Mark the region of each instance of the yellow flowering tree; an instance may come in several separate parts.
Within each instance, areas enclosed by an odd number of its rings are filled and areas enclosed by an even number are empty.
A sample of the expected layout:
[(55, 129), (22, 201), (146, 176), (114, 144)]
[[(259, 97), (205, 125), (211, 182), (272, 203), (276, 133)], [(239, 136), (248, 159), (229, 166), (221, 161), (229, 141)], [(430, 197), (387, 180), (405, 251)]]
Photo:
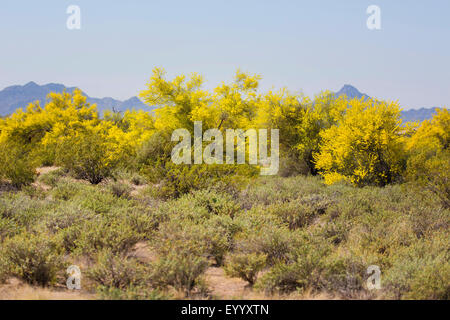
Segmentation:
[(446, 109), (439, 109), (431, 120), (425, 120), (408, 141), (407, 148), (409, 155), (407, 169), (407, 176), (410, 180), (414, 181), (427, 188), (437, 195), (445, 207), (450, 207), (450, 112)]
[(337, 115), (337, 123), (320, 133), (322, 141), (318, 152), (314, 156), (317, 168), (327, 184), (331, 184), (340, 180), (346, 180), (358, 186), (369, 185), (385, 185), (396, 180), (402, 172), (404, 159), (403, 144), (403, 138), (401, 132), (400, 110), (398, 104), (394, 102), (389, 103), (375, 100), (353, 99), (348, 102), (345, 112)]

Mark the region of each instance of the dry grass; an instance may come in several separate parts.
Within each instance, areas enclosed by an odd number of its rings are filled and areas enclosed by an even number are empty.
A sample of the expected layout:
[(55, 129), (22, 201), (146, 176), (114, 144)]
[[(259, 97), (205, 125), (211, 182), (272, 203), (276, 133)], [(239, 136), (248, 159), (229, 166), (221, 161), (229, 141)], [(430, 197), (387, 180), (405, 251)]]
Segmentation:
[(16, 278), (10, 278), (5, 284), (0, 286), (0, 300), (89, 300), (96, 299), (96, 296), (87, 292), (82, 291), (73, 291), (63, 288), (51, 288), (53, 289), (31, 286), (22, 282)]

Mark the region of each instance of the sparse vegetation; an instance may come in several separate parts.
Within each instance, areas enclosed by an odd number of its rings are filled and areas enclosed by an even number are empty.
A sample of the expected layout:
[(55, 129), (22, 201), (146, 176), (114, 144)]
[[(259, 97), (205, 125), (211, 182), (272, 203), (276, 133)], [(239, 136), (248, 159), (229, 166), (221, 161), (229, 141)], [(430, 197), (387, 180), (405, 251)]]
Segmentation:
[[(221, 85), (212, 93), (201, 89), (202, 78), (196, 75), (187, 80), (183, 77), (167, 81), (162, 70), (156, 69), (142, 97), (149, 103), (159, 106), (154, 114), (138, 111), (100, 116), (79, 92), (50, 95), (51, 101), (43, 108), (36, 104), (0, 120), (0, 179), (5, 188), (0, 188), (0, 283), (14, 277), (29, 284), (54, 288), (65, 284), (65, 267), (82, 263), (84, 290), (103, 299), (218, 298), (206, 275), (210, 269), (227, 271), (223, 281), (238, 277), (254, 293), (271, 296), (324, 294), (329, 298), (449, 299), (450, 268), (449, 145), (449, 114), (446, 108), (417, 128), (402, 128), (398, 120), (398, 104), (376, 101), (350, 100), (325, 93), (318, 96), (315, 104), (306, 97), (283, 91), (262, 95), (257, 93), (259, 77), (238, 72), (234, 83)], [(173, 164), (170, 159), (170, 130), (180, 128), (192, 130), (194, 120), (203, 121), (204, 128), (280, 128), (280, 155), (283, 165), (280, 176), (259, 177), (257, 165), (237, 165)], [(371, 292), (367, 287), (367, 267), (377, 265), (381, 269), (382, 288)], [(54, 166), (50, 172), (42, 171), (42, 165)]]

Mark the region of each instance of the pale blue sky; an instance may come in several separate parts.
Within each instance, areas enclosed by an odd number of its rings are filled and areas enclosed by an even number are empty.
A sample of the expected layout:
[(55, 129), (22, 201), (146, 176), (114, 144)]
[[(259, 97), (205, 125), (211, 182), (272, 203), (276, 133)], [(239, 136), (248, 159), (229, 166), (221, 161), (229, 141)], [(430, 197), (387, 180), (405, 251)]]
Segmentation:
[[(229, 82), (237, 68), (262, 75), (261, 89), (285, 87), (311, 95), (326, 89), (337, 91), (347, 82), (370, 96), (391, 100), (398, 100), (405, 109), (423, 107), (450, 105), (450, 0), (415, 1), (407, 0), (375, 0), (257, 1), (241, 0), (169, 1), (43, 0), (37, 1), (1, 0), (0, 7), (0, 88), (34, 81), (40, 84), (55, 82), (82, 88), (89, 96), (125, 99), (135, 95), (144, 88), (154, 66), (164, 67), (170, 76), (181, 73), (199, 72), (207, 79), (206, 87), (211, 88), (224, 80)], [(371, 3), (381, 7), (382, 31), (369, 31), (366, 26), (366, 9)], [(71, 31), (66, 28), (66, 9), (71, 3), (81, 7), (82, 30)]]

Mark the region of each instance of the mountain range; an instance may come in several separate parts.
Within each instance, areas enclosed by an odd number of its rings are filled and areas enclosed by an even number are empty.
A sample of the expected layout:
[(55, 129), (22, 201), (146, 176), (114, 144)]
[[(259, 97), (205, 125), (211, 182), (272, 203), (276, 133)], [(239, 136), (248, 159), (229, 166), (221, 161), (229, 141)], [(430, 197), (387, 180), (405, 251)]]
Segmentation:
[[(43, 85), (39, 85), (34, 82), (30, 82), (22, 86), (20, 85), (9, 86), (0, 92), (0, 115), (3, 116), (13, 113), (17, 108), (25, 108), (30, 102), (40, 101), (42, 106), (47, 100), (47, 95), (51, 92), (61, 93), (64, 91), (71, 93), (77, 88), (73, 87), (67, 87), (61, 84), (52, 83)], [(151, 108), (146, 105), (136, 96), (124, 101), (117, 100), (109, 97), (101, 98), (94, 98), (89, 96), (83, 92), (83, 93), (87, 98), (87, 102), (93, 104), (93, 103), (97, 104), (97, 108), (101, 112), (108, 110), (124, 111), (128, 109), (146, 109), (150, 110)]]
[[(39, 85), (34, 82), (30, 82), (22, 86), (18, 85), (11, 86), (0, 91), (0, 116), (5, 116), (11, 114), (18, 108), (25, 108), (30, 102), (40, 101), (42, 106), (47, 100), (47, 95), (51, 92), (60, 93), (64, 91), (72, 93), (77, 88), (73, 87), (67, 87), (61, 84), (52, 83), (43, 85)], [(153, 108), (146, 105), (136, 96), (124, 101), (117, 100), (109, 97), (101, 98), (89, 97), (84, 91), (83, 93), (87, 98), (87, 102), (92, 104), (95, 103), (100, 112), (107, 110), (123, 111), (131, 109), (135, 109), (152, 110)], [(425, 108), (402, 111), (401, 115), (404, 122), (409, 121), (422, 121), (431, 118), (438, 108), (434, 107), (432, 108)], [(346, 84), (335, 95), (345, 95), (350, 98), (371, 98), (366, 94), (362, 93), (352, 85)]]

